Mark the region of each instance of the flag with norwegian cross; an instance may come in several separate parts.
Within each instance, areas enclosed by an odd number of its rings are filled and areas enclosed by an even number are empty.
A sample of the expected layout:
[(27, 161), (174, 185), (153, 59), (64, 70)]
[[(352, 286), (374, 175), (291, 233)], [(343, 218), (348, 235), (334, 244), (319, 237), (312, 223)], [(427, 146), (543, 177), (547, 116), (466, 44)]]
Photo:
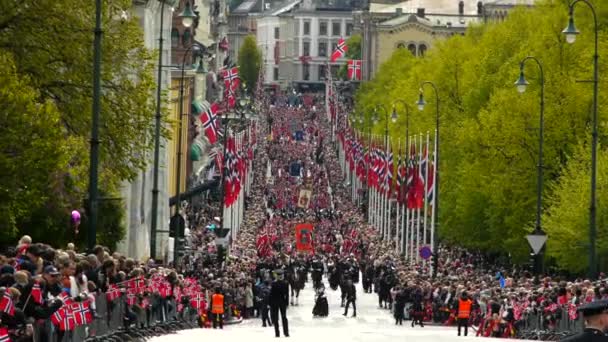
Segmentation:
[(199, 117), (201, 122), (203, 126), (204, 132), (210, 144), (216, 144), (218, 134), (217, 115), (220, 106), (216, 103), (212, 103), (214, 104), (209, 105), (203, 113)]
[(1, 301), (0, 299), (0, 312), (4, 312), (10, 316), (14, 316), (15, 312), (15, 304), (9, 290), (6, 290), (3, 296)]
[(338, 42), (336, 47), (331, 56), (330, 62), (334, 62), (338, 59), (344, 57), (344, 56), (348, 50), (348, 46), (346, 45), (346, 41), (342, 38), (340, 38)]
[(362, 64), (361, 66), (362, 61), (360, 60), (350, 60), (347, 62), (348, 70), (348, 79), (351, 80), (361, 80), (361, 70)]

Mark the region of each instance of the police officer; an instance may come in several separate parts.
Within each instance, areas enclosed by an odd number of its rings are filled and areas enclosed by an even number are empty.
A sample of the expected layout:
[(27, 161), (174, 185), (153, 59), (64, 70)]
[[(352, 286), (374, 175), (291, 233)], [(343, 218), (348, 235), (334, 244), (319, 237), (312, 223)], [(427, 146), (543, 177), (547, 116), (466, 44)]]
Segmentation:
[(583, 315), (585, 322), (585, 329), (580, 333), (562, 340), (562, 341), (573, 342), (599, 342), (608, 341), (608, 336), (605, 335), (608, 330), (608, 300), (602, 300), (594, 302), (582, 306), (578, 309)]
[(283, 279), (284, 274), (283, 270), (276, 270), (277, 279), (272, 283), (271, 288), (269, 301), (270, 307), (272, 324), (274, 325), (275, 333), (275, 337), (280, 337), (279, 329), (278, 316), (280, 310), (284, 336), (289, 338), (288, 320), (286, 316), (286, 312), (289, 301), (289, 296), (288, 285)]

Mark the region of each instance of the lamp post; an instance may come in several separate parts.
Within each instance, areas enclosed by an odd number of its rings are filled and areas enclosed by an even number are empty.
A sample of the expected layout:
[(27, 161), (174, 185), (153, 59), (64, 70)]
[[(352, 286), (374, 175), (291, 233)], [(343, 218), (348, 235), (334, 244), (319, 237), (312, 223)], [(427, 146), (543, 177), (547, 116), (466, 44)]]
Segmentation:
[[(388, 135), (389, 119), (389, 113), (384, 105), (378, 104), (374, 110), (374, 114), (373, 118), (374, 124), (378, 124), (379, 120), (377, 109), (381, 108), (384, 113), (385, 123), (385, 129), (384, 133), (385, 139), (385, 145), (386, 153), (388, 154), (389, 145), (388, 141), (389, 141)], [(387, 232), (385, 232), (388, 220), (383, 215), (380, 221), (381, 223), (381, 234), (384, 240), (387, 236)], [(389, 199), (386, 197), (382, 197), (382, 202), (381, 206), (385, 209), (386, 203)], [(388, 169), (389, 165), (387, 165), (386, 176), (388, 173)], [(385, 154), (385, 161), (388, 160)]]
[[(402, 100), (398, 99), (393, 102), (393, 108), (392, 121), (396, 124), (398, 116), (396, 106), (397, 103), (400, 103), (404, 108), (406, 116), (405, 137), (406, 140), (405, 163), (407, 166), (409, 163), (408, 143), (409, 131), (409, 122), (410, 108), (408, 104)], [(403, 241), (400, 248), (403, 253), (405, 253), (405, 248), (404, 244), (406, 240), (405, 239), (405, 228), (401, 233), (402, 239)], [(407, 180), (400, 186), (405, 186), (404, 191), (406, 195), (409, 192)], [(401, 193), (401, 189), (401, 188), (397, 190)], [(408, 224), (407, 219), (405, 224)], [(399, 170), (396, 171), (399, 173)]]
[[(542, 64), (539, 59), (533, 56), (527, 56), (520, 62), (520, 75), (518, 79), (515, 83), (517, 90), (521, 93), (525, 92), (527, 87), (529, 84), (525, 78), (524, 71), (525, 63), (530, 60), (534, 61), (538, 66), (540, 74), (540, 112), (539, 143), (539, 159), (537, 167), (537, 196), (536, 219), (535, 230), (533, 235), (538, 236), (545, 235), (542, 229), (541, 221), (542, 207), (543, 170), (543, 154), (544, 132), (544, 74)], [(534, 250), (534, 263), (535, 273), (538, 274), (542, 271), (542, 254), (540, 251), (545, 240), (543, 240), (543, 244), (538, 246), (539, 250)], [(537, 246), (532, 246), (533, 250), (537, 248)]]
[[(159, 39), (159, 52), (157, 70), (157, 85), (156, 100), (155, 123), (155, 139), (153, 169), (153, 178), (152, 201), (151, 216), (150, 255), (152, 259), (156, 259), (156, 239), (158, 224), (158, 208), (159, 186), (158, 182), (159, 174), (159, 166), (162, 117), (161, 108), (162, 82), (163, 48), (163, 43), (164, 9), (167, 2), (173, 4), (175, 0), (161, 0)], [(190, 8), (189, 2), (187, 2), (186, 7), (179, 16), (182, 20), (183, 26), (188, 27), (192, 25), (195, 15)]]
[(101, 91), (101, 41), (103, 33), (101, 26), (102, 6), (102, 0), (96, 0), (95, 30), (94, 31), (94, 54), (93, 79), (92, 125), (90, 147), (89, 193), (89, 220), (87, 236), (87, 246), (90, 252), (94, 249), (96, 242), (96, 234), (98, 211), (98, 174), (99, 152), (99, 126)]
[(594, 21), (594, 30), (595, 36), (593, 62), (593, 80), (587, 81), (583, 81), (593, 83), (593, 107), (592, 118), (593, 116), (592, 131), (591, 172), (591, 198), (589, 210), (590, 217), (589, 224), (589, 277), (595, 277), (597, 270), (595, 247), (596, 234), (596, 193), (597, 171), (597, 155), (598, 133), (598, 115), (597, 111), (598, 105), (598, 96), (599, 74), (598, 62), (599, 58), (598, 49), (598, 28), (597, 15), (594, 7), (589, 0), (573, 0), (569, 7), (569, 20), (568, 25), (562, 32), (566, 37), (566, 41), (571, 44), (575, 42), (576, 36), (580, 33), (576, 28), (574, 22), (574, 8), (577, 3), (581, 2), (587, 5), (590, 9), (592, 13)]
[[(178, 133), (178, 143), (176, 173), (176, 203), (175, 216), (179, 218), (181, 209), (181, 169), (183, 150), (182, 152), (183, 126), (184, 89), (185, 73), (185, 66), (186, 60), (190, 52), (194, 49), (200, 49), (202, 54), (202, 50), (200, 46), (196, 44), (193, 44), (184, 52), (181, 67), (179, 102)], [(180, 245), (179, 240), (182, 238), (181, 233), (181, 228), (178, 223), (174, 228), (174, 264), (177, 265), (178, 257), (178, 253)], [(207, 73), (204, 67), (204, 61), (202, 55), (196, 71), (199, 74)]]
[(439, 173), (440, 155), (440, 116), (439, 107), (440, 99), (436, 85), (430, 81), (425, 81), (421, 83), (419, 99), (417, 102), (418, 110), (423, 111), (426, 104), (423, 91), (425, 85), (429, 85), (433, 88), (436, 100), (436, 138), (435, 145), (436, 143), (435, 160), (435, 172), (434, 187), (435, 185), (433, 200), (433, 221), (435, 225), (431, 231), (431, 239), (433, 246), (432, 254), (433, 254), (434, 267), (432, 267), (432, 278), (436, 277), (439, 259), (437, 240), (437, 234), (435, 234), (436, 226), (438, 225), (439, 199), (439, 179), (440, 171)]

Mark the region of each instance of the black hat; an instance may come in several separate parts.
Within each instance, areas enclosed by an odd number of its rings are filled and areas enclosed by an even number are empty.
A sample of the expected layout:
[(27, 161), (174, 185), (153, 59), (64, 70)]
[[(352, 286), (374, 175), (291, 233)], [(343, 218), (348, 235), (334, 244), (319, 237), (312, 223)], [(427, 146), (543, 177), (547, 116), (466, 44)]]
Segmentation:
[(582, 313), (584, 317), (588, 317), (600, 314), (606, 312), (608, 312), (608, 300), (600, 300), (582, 306), (577, 309)]
[(60, 274), (57, 269), (57, 268), (51, 265), (44, 267), (44, 272), (45, 274), (54, 275), (58, 275)]

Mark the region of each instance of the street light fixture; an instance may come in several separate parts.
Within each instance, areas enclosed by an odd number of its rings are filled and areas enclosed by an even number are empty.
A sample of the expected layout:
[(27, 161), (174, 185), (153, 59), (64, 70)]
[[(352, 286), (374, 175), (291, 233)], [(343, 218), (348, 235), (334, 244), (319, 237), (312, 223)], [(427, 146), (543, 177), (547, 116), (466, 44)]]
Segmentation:
[(194, 22), (195, 17), (196, 19), (196, 14), (192, 11), (191, 6), (189, 1), (187, 1), (184, 10), (179, 15), (178, 17), (182, 19), (182, 25), (187, 28), (191, 27)]
[(523, 61), (520, 67), (520, 75), (518, 79), (515, 83), (516, 88), (517, 86), (517, 90), (519, 93), (523, 93), (525, 92), (527, 87), (529, 84), (525, 78), (523, 68)]
[(398, 118), (397, 112), (395, 106), (393, 106), (393, 110), (392, 112), (391, 119), (392, 123), (396, 123)]
[(587, 5), (590, 9), (592, 13), (594, 21), (594, 34), (595, 32), (593, 63), (593, 79), (585, 82), (593, 83), (592, 135), (591, 158), (591, 195), (589, 211), (590, 218), (589, 221), (589, 277), (594, 278), (597, 271), (596, 254), (596, 207), (597, 157), (598, 135), (598, 102), (599, 70), (598, 63), (599, 59), (598, 48), (598, 41), (599, 31), (596, 11), (592, 3), (587, 0), (575, 0), (570, 3), (569, 10), (569, 19), (568, 26), (562, 31), (566, 36), (566, 41), (571, 44), (575, 42), (576, 37), (579, 33), (574, 24), (574, 8), (577, 3), (581, 2)]
[(420, 89), (419, 99), (416, 103), (419, 110), (419, 111), (423, 111), (425, 107), (426, 103), (426, 101), (425, 101), (422, 89)]

